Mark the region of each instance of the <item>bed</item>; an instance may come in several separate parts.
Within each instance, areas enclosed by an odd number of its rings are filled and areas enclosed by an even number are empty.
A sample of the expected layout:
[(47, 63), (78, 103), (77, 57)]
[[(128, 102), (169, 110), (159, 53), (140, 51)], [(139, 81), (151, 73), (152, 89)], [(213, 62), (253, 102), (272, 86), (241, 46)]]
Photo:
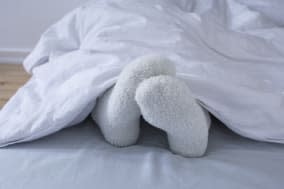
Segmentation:
[[(282, 188), (284, 184), (283, 178), (284, 172), (284, 147), (280, 144), (258, 142), (236, 135), (215, 118), (213, 122), (209, 142), (209, 147), (205, 157), (201, 158), (186, 158), (173, 154), (169, 151), (165, 133), (152, 127), (142, 120), (142, 131), (138, 144), (134, 146), (125, 148), (116, 148), (106, 142), (98, 128), (92, 120), (89, 118), (82, 123), (70, 128), (65, 129), (58, 133), (32, 142), (20, 144), (0, 149), (0, 170), (2, 170), (0, 178), (0, 188), (10, 189), (15, 188), (86, 188), (150, 188), (242, 188)], [(7, 89), (11, 94), (29, 78), (20, 65), (14, 65), (0, 64), (1, 75), (0, 80), (2, 90)], [(9, 92), (2, 99), (9, 99)]]
[[(284, 131), (283, 122), (284, 99), (283, 64), (284, 56), (283, 13), (280, 0), (255, 2), (238, 0), (176, 1), (165, 0), (147, 1), (121, 0), (96, 0), (95, 3), (90, 2), (73, 11), (46, 31), (33, 51), (24, 62), (25, 69), (32, 75), (31, 79), (20, 89), (0, 112), (0, 188), (130, 188), (247, 188), (283, 188), (284, 162)], [(165, 133), (150, 126), (142, 120), (142, 131), (138, 144), (124, 148), (116, 148), (105, 142), (98, 128), (88, 116), (94, 107), (96, 98), (115, 83), (116, 78), (124, 67), (134, 58), (154, 51), (167, 55), (177, 63), (177, 76), (188, 81), (196, 98), (213, 114), (221, 121), (213, 119), (207, 152), (203, 158), (186, 158), (174, 154), (169, 151)], [(2, 105), (7, 99), (8, 91), (1, 100)]]
[(16, 145), (0, 149), (0, 188), (10, 189), (19, 188), (59, 188), (86, 188), (150, 188), (162, 188), (166, 189), (179, 188), (221, 188), (237, 189), (242, 188), (252, 188), (265, 189), (269, 188), (278, 189), (283, 188), (284, 182), (283, 178), (284, 172), (284, 145), (252, 141), (234, 134), (218, 121), (214, 119), (209, 140), (209, 146), (206, 156), (202, 158), (185, 158), (171, 153), (168, 149), (165, 134), (143, 122), (142, 131), (138, 144), (127, 148), (117, 148), (105, 142), (98, 128), (94, 125), (92, 120), (88, 119), (78, 126), (69, 128), (55, 134), (36, 141)]

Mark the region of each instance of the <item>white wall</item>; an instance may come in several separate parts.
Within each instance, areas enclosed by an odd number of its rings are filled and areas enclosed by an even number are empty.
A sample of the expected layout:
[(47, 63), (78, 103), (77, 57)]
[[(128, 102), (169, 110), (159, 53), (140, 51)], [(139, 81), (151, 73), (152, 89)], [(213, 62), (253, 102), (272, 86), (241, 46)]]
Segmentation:
[(0, 3), (0, 63), (2, 62), (7, 63), (12, 62), (21, 62), (26, 55), (34, 46), (39, 38), (41, 33), (50, 25), (60, 18), (66, 13), (79, 5), (88, 0), (1, 0)]

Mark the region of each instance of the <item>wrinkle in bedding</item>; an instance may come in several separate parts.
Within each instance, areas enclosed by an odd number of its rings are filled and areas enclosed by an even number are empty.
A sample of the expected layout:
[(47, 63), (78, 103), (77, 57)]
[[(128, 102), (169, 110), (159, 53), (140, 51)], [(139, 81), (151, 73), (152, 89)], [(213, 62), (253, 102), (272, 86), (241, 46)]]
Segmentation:
[(42, 36), (34, 50), (27, 58), (24, 63), (26, 70), (33, 75), (29, 82), (19, 90), (0, 112), (0, 147), (36, 139), (53, 133), (66, 127), (71, 126), (82, 121), (88, 116), (95, 104), (96, 100), (101, 94), (115, 83), (117, 77), (123, 68), (135, 58), (148, 54), (159, 54), (168, 58), (176, 63), (177, 75), (188, 83), (194, 95), (203, 105), (207, 109), (224, 123), (230, 129), (243, 136), (256, 140), (283, 143), (284, 135), (284, 106), (283, 102), (284, 96), (284, 48), (283, 43), (284, 39), (283, 24), (282, 19), (277, 19), (275, 15), (283, 15), (284, 3), (279, 0), (264, 1), (220, 0), (207, 0), (203, 1), (185, 0), (172, 1), (168, 0), (145, 1), (131, 0), (95, 0), (85, 4), (71, 12), (48, 29)]

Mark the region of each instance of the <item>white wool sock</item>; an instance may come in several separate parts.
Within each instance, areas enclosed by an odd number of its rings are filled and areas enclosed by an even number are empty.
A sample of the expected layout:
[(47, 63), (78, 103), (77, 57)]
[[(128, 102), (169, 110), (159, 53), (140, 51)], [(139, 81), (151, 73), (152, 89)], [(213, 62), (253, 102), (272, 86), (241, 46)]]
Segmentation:
[(127, 146), (135, 143), (139, 136), (139, 124), (141, 113), (139, 108), (135, 100), (135, 93), (139, 83), (148, 78), (159, 75), (175, 75), (175, 67), (173, 63), (163, 57), (157, 56), (145, 56), (135, 60), (134, 62), (126, 66), (120, 75), (116, 84), (99, 98), (96, 106), (92, 114), (93, 118), (100, 128), (106, 140), (110, 143), (117, 146)]
[(208, 135), (210, 124), (210, 117), (207, 111), (204, 110), (196, 101), (192, 96), (190, 89), (184, 82), (174, 77), (168, 76), (157, 76), (144, 80), (137, 89), (135, 98), (143, 115), (144, 119), (154, 126), (163, 130), (167, 133), (170, 149), (175, 153), (190, 157), (202, 156), (205, 152), (207, 147)]

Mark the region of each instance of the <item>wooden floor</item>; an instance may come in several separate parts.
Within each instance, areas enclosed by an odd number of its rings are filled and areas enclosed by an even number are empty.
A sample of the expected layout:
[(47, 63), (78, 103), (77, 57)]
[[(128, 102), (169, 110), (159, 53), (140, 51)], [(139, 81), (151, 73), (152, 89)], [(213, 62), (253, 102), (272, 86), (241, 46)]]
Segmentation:
[(12, 95), (16, 92), (18, 88), (24, 84), (29, 79), (29, 75), (25, 72), (22, 66), (23, 65), (9, 64), (0, 64), (0, 108), (7, 102)]

